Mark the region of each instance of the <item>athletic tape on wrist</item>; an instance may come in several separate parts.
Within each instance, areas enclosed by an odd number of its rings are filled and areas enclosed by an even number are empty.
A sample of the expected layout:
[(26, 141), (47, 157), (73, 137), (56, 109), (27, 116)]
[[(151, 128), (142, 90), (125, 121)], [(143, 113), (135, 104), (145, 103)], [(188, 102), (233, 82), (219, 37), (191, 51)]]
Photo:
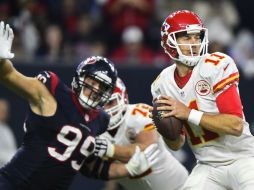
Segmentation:
[(115, 150), (115, 149), (114, 145), (110, 144), (109, 146), (108, 144), (108, 148), (106, 154), (108, 157), (113, 157)]
[(200, 111), (193, 109), (191, 109), (191, 111), (188, 117), (188, 122), (192, 123), (193, 124), (198, 126), (200, 123), (202, 117), (204, 113)]

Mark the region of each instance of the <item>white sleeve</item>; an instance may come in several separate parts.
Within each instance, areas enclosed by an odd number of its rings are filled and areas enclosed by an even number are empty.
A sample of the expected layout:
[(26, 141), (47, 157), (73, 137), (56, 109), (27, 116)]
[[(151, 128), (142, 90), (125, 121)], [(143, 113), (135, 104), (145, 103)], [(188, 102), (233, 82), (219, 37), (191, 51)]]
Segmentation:
[(149, 112), (147, 108), (148, 105), (144, 104), (135, 104), (132, 108), (131, 114), (132, 113), (128, 118), (128, 122), (127, 120), (128, 126), (134, 129), (136, 134), (141, 133), (139, 132), (150, 130), (155, 128), (155, 127), (152, 120), (149, 116)]
[(136, 129), (135, 129), (137, 133), (139, 133), (143, 131), (148, 131), (154, 129), (155, 127), (151, 118), (147, 117), (144, 117), (142, 118), (136, 121), (139, 121), (137, 122), (136, 123)]

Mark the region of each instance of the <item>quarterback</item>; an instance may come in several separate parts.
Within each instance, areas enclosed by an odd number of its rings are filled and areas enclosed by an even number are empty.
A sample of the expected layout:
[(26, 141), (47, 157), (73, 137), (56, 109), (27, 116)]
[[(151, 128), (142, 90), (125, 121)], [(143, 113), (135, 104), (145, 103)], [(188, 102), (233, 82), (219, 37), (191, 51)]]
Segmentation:
[[(238, 88), (239, 78), (239, 73), (235, 63), (231, 57), (221, 52), (208, 53), (208, 32), (201, 20), (195, 13), (185, 10), (174, 12), (167, 17), (162, 25), (161, 35), (162, 39), (161, 44), (165, 52), (176, 63), (164, 69), (151, 85), (151, 90), (153, 97), (153, 101), (162, 105), (157, 109), (162, 111), (162, 118), (173, 116), (184, 121), (184, 129), (186, 133), (188, 142), (198, 162), (192, 171), (184, 186), (184, 190), (246, 190), (254, 189), (254, 139), (250, 132), (248, 123), (245, 120)], [(177, 140), (172, 142), (164, 138), (168, 146), (174, 149), (180, 148), (183, 144), (185, 140), (181, 135)]]

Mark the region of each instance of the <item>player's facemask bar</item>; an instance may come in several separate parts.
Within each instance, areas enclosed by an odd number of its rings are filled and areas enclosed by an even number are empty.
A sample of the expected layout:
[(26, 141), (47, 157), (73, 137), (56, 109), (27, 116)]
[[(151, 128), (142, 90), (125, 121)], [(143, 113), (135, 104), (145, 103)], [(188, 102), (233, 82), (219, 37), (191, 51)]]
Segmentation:
[[(200, 25), (196, 25), (191, 28), (189, 28), (185, 30), (182, 30), (175, 32), (170, 33), (169, 37), (168, 35), (167, 43), (170, 47), (176, 49), (178, 56), (176, 57), (172, 57), (170, 54), (170, 57), (174, 60), (178, 61), (188, 66), (195, 66), (204, 55), (207, 54), (208, 48), (208, 30), (205, 28), (198, 26)], [(192, 34), (196, 34), (199, 33), (200, 35), (200, 43), (192, 44), (179, 44), (176, 39), (177, 39), (178, 36)], [(180, 47), (181, 46), (189, 46), (189, 49), (190, 55), (184, 55), (181, 50)], [(199, 52), (194, 52), (193, 49), (194, 46), (200, 47), (198, 51)]]
[(110, 116), (110, 121), (108, 129), (109, 130), (115, 129), (117, 127), (124, 121), (126, 108), (126, 104), (124, 100), (119, 93), (113, 93), (111, 97), (110, 98), (108, 103), (111, 104), (112, 102), (112, 106), (109, 108), (105, 109), (105, 110)]
[[(100, 85), (99, 89), (98, 89), (91, 85), (85, 82), (85, 76), (83, 77), (81, 77), (79, 81), (79, 85), (82, 86), (80, 93), (78, 98), (80, 103), (84, 108), (89, 109), (95, 108), (95, 107), (99, 105), (102, 106), (108, 101), (112, 93), (113, 89), (113, 88), (109, 82), (108, 84), (108, 82), (98, 78), (98, 76), (95, 77), (91, 76), (87, 76), (95, 80), (97, 80), (100, 84)], [(84, 90), (88, 90), (91, 92), (87, 95), (84, 95)]]

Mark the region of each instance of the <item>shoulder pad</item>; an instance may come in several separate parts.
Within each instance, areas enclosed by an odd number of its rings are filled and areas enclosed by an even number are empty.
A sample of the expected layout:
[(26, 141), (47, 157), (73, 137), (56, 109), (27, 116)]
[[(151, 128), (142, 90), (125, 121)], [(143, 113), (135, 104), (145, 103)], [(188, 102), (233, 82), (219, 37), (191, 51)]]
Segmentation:
[(210, 82), (213, 87), (213, 92), (215, 93), (223, 91), (224, 89), (233, 84), (238, 84), (239, 78), (239, 73), (235, 63), (233, 59), (229, 56), (228, 55), (217, 52), (207, 56), (200, 64), (200, 75), (205, 78)]
[(202, 60), (199, 64), (200, 64), (199, 68), (199, 72), (201, 76), (205, 78), (209, 78), (215, 76), (222, 71), (227, 69), (231, 67), (236, 67), (233, 59), (229, 56), (223, 53), (219, 52), (214, 52), (216, 53), (209, 54), (204, 58)]
[(47, 71), (43, 71), (39, 73), (36, 75), (36, 78), (40, 81), (45, 84), (49, 78), (50, 80), (51, 78), (51, 73), (53, 72)]
[(44, 84), (45, 84), (45, 85), (54, 96), (56, 89), (56, 88), (59, 83), (59, 79), (57, 75), (55, 73), (48, 71), (43, 71), (39, 73), (36, 77), (36, 78)]
[(70, 90), (71, 91), (68, 86), (65, 85), (56, 74), (50, 71), (42, 71), (35, 77), (44, 84), (52, 94), (54, 96), (58, 99), (58, 98), (63, 99), (60, 97), (67, 93), (69, 97)]
[[(149, 105), (141, 103), (142, 104), (138, 104), (130, 105), (128, 106), (129, 112), (128, 110), (129, 116), (125, 119), (127, 119), (127, 123), (129, 127), (130, 126), (134, 128), (137, 133), (144, 130), (148, 127), (152, 127), (151, 126), (153, 123), (152, 119), (147, 115), (149, 114), (148, 109)], [(155, 128), (154, 125), (153, 128)]]

